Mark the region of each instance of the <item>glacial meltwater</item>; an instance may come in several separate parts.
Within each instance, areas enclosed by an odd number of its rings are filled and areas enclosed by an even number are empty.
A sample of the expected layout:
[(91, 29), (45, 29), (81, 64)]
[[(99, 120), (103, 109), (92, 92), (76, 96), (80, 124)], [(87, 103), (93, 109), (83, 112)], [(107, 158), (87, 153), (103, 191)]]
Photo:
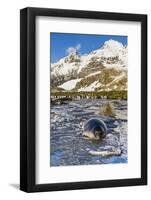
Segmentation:
[[(77, 100), (67, 101), (60, 105), (51, 105), (51, 113), (50, 142), (50, 166), (60, 166), (79, 165), (102, 164), (127, 163), (128, 159), (127, 154), (127, 137), (127, 101), (125, 100), (90, 99), (83, 99)], [(82, 136), (83, 128), (84, 123), (91, 118), (96, 118), (100, 119), (104, 121), (107, 127), (107, 136), (100, 141), (93, 141), (86, 139)], [(114, 106), (115, 117), (105, 116), (101, 115), (99, 111), (102, 106), (108, 102), (111, 102)], [(118, 155), (106, 156), (92, 155), (88, 152), (93, 151), (115, 151), (120, 149), (122, 154)]]

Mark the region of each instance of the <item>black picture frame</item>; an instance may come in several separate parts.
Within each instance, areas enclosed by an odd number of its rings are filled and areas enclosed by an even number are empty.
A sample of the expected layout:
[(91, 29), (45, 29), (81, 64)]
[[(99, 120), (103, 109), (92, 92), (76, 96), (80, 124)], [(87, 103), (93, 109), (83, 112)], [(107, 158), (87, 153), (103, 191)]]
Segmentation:
[[(100, 12), (77, 10), (52, 9), (44, 8), (35, 8), (30, 7), (21, 9), (20, 14), (20, 190), (27, 192), (37, 192), (50, 191), (65, 190), (84, 189), (97, 188), (114, 187), (143, 185), (147, 185), (147, 15), (139, 14), (112, 13), (110, 12)], [(35, 156), (36, 152), (35, 147), (36, 143), (35, 142), (36, 133), (35, 124), (35, 110), (36, 112), (35, 104), (36, 100), (35, 89), (36, 76), (35, 53), (35, 20), (37, 16), (50, 16), (59, 17), (78, 18), (91, 19), (114, 20), (137, 22), (141, 22), (141, 156), (141, 178), (124, 179), (112, 180), (105, 180), (95, 181), (79, 182), (48, 184), (36, 184), (35, 180), (36, 178), (36, 169)]]

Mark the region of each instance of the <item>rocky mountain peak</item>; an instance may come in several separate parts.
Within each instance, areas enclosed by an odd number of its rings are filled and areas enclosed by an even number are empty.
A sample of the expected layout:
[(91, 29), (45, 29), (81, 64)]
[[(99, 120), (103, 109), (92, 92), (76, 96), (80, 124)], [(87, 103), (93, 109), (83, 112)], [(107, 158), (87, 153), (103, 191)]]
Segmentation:
[(106, 41), (103, 46), (103, 49), (113, 50), (122, 49), (124, 47), (123, 44), (117, 41), (111, 39), (107, 41)]
[[(51, 84), (55, 86), (56, 89), (58, 87), (67, 90), (69, 85), (69, 90), (85, 91), (89, 90), (89, 91), (98, 89), (99, 90), (127, 90), (127, 47), (123, 46), (123, 44), (117, 41), (113, 40), (107, 40), (102, 47), (91, 52), (87, 55), (79, 55), (78, 51), (74, 51), (70, 52), (67, 56), (59, 60), (57, 63), (51, 64)], [(71, 86), (72, 83), (72, 88)]]

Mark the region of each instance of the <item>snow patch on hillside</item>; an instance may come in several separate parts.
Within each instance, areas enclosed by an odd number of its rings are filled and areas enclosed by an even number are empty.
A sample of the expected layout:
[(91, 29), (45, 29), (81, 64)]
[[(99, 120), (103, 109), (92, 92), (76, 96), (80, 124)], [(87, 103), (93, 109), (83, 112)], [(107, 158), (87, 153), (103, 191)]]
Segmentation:
[(99, 72), (95, 72), (90, 74), (86, 76), (86, 78), (92, 76), (96, 75), (101, 73), (101, 71), (97, 71)]
[(78, 79), (70, 80), (66, 82), (59, 86), (57, 86), (66, 90), (70, 90), (74, 89), (76, 85), (81, 79), (82, 78)]

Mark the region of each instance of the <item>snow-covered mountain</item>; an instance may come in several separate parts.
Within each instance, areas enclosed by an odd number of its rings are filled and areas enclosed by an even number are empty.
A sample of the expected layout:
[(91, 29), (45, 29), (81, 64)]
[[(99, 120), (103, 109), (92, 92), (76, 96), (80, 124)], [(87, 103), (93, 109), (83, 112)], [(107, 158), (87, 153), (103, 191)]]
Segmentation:
[(123, 46), (123, 44), (117, 41), (113, 40), (107, 40), (101, 48), (95, 50), (86, 55), (81, 55), (76, 51), (71, 53), (67, 56), (61, 59), (56, 63), (51, 64), (51, 87), (53, 90), (82, 91), (97, 91), (108, 90), (106, 91), (113, 90), (127, 90), (127, 67), (128, 63), (127, 58), (128, 57), (127, 46)]

